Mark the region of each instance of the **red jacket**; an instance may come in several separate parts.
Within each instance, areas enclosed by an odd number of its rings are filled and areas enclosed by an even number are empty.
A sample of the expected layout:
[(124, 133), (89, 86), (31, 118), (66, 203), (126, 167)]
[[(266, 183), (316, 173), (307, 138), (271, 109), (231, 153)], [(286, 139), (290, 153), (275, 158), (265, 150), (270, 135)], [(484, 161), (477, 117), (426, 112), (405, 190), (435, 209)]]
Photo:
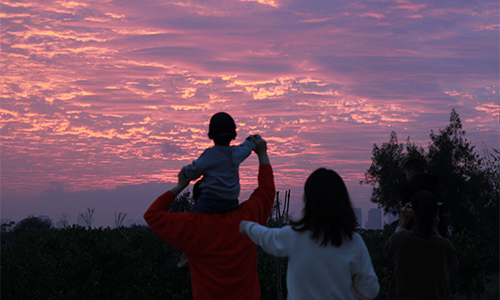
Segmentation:
[(239, 224), (241, 220), (249, 220), (265, 225), (269, 216), (274, 201), (275, 189), (272, 169), (270, 165), (259, 165), (258, 186), (247, 201), (241, 203), (237, 210), (221, 214), (179, 213), (169, 212), (170, 207), (176, 196), (169, 191), (157, 198), (144, 215), (145, 220), (154, 231), (164, 240), (171, 245), (184, 251), (189, 258), (190, 269), (192, 281), (193, 299), (226, 299), (230, 300), (243, 299), (260, 299), (260, 289), (257, 271), (257, 255), (256, 246), (248, 237), (239, 234)]

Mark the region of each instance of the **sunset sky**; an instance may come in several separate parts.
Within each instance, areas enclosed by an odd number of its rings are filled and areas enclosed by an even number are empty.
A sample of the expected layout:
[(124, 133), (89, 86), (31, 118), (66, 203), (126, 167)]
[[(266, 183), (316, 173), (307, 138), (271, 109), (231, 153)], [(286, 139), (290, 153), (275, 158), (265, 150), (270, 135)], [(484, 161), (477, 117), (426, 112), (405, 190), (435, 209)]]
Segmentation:
[[(112, 226), (115, 212), (125, 212), (129, 221), (142, 221), (142, 215), (156, 197), (173, 186), (180, 168), (192, 162), (212, 143), (207, 137), (208, 121), (215, 112), (230, 112), (237, 124), (238, 137), (233, 143), (240, 144), (248, 134), (260, 133), (267, 141), (278, 191), (291, 190), (295, 215), (299, 215), (303, 184), (310, 173), (320, 166), (334, 169), (345, 179), (355, 206), (363, 208), (365, 222), (368, 209), (376, 206), (370, 202), (371, 187), (358, 185), (370, 163), (373, 145), (388, 142), (391, 131), (395, 131), (402, 142), (408, 137), (418, 145), (427, 146), (430, 132), (446, 127), (453, 107), (459, 113), (469, 141), (476, 145), (479, 153), (485, 148), (499, 148), (499, 1), (466, 0), (418, 1), (402, 0), (354, 1), (324, 0), (277, 0), (151, 1), (147, 0), (23, 1), (1, 1), (1, 217), (18, 221), (30, 215), (47, 215), (56, 223), (64, 212), (69, 215), (72, 224), (87, 207), (95, 208), (95, 226)], [(257, 160), (254, 153), (240, 168), (242, 190), (240, 200), (245, 200), (256, 186)]]

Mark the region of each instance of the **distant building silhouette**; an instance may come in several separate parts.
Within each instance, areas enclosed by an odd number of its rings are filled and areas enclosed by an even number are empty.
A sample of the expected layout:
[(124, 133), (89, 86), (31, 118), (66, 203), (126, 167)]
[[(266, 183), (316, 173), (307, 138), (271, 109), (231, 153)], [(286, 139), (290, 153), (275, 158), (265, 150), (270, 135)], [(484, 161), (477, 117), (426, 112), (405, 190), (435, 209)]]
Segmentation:
[(357, 219), (357, 223), (358, 222), (360, 227), (362, 227), (362, 209), (360, 208), (353, 208)]
[(379, 209), (370, 209), (368, 213), (368, 220), (365, 224), (365, 229), (382, 229), (382, 211)]

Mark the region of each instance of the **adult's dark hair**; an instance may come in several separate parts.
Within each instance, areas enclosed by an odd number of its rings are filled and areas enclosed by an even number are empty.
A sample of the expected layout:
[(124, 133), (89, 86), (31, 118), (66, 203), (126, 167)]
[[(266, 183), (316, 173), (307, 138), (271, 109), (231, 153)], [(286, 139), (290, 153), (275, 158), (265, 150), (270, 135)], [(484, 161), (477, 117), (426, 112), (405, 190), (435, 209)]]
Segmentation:
[(403, 169), (410, 170), (414, 171), (418, 173), (424, 173), (425, 171), (425, 163), (422, 159), (415, 157), (414, 158), (410, 158), (404, 162)]
[(225, 146), (230, 144), (231, 140), (235, 139), (236, 135), (236, 125), (232, 117), (228, 114), (224, 112), (215, 113), (211, 118), (209, 126), (209, 138), (213, 139), (216, 145), (223, 145)]
[(321, 168), (313, 172), (306, 181), (304, 188), (304, 206), (302, 219), (296, 221), (291, 221), (292, 228), (297, 231), (311, 231), (311, 238), (319, 242), (321, 246), (326, 246), (329, 244), (339, 247), (342, 243), (344, 237), (351, 239), (356, 225), (356, 218), (347, 189), (341, 177), (335, 171)]
[(416, 223), (422, 235), (427, 238), (430, 238), (433, 228), (434, 220), (437, 215), (438, 211), (438, 200), (434, 195), (427, 191), (421, 191), (414, 195), (411, 200), (413, 210), (415, 215)]

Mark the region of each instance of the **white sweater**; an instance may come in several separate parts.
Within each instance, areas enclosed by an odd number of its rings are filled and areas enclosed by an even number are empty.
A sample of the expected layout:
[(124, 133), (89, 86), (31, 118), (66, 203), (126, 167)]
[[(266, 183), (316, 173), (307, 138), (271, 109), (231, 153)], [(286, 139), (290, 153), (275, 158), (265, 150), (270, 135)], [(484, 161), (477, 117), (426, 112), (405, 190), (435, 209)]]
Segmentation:
[(307, 231), (298, 232), (293, 230), (290, 225), (282, 228), (268, 228), (253, 222), (249, 222), (244, 229), (252, 241), (263, 248), (269, 254), (280, 257), (288, 257), (287, 284), (288, 295), (286, 299), (340, 299), (345, 300), (354, 299), (372, 299), (376, 297), (379, 291), (378, 279), (373, 268), (369, 253), (363, 240), (359, 234), (353, 232), (353, 240), (343, 240), (341, 247), (329, 245), (323, 248), (320, 243), (310, 238), (311, 232)]

